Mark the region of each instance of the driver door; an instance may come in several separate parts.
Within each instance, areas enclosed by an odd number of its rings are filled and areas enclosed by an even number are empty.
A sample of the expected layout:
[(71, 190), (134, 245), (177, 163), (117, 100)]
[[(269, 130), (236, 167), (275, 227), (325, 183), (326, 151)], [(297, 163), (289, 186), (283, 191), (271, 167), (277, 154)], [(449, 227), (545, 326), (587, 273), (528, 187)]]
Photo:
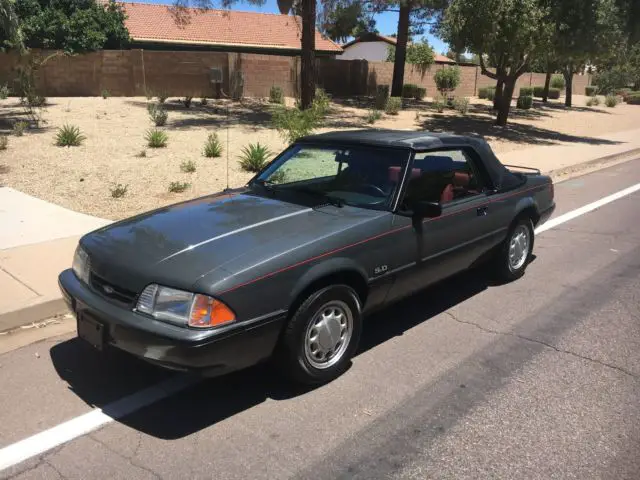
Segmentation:
[(499, 216), (497, 211), (501, 206), (492, 205), (487, 194), (489, 186), (486, 175), (474, 159), (473, 151), (467, 151), (463, 148), (432, 151), (427, 154), (417, 154), (414, 160), (408, 184), (399, 203), (400, 209), (409, 210), (408, 205), (415, 200), (438, 202), (442, 208), (442, 215), (429, 219), (416, 219), (396, 212), (393, 219), (394, 227), (406, 227), (397, 233), (397, 247), (399, 255), (398, 275), (389, 295), (390, 300), (409, 295), (468, 267), (486, 251), (499, 241), (501, 230), (497, 220)]

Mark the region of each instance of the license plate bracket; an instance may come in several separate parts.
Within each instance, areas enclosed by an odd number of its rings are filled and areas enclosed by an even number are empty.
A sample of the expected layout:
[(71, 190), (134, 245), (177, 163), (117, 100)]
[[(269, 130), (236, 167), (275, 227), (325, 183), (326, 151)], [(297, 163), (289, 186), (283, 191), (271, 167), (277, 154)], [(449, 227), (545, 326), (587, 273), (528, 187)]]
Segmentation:
[(103, 351), (105, 329), (103, 324), (90, 317), (79, 312), (77, 315), (77, 329), (78, 337), (87, 342), (99, 351)]

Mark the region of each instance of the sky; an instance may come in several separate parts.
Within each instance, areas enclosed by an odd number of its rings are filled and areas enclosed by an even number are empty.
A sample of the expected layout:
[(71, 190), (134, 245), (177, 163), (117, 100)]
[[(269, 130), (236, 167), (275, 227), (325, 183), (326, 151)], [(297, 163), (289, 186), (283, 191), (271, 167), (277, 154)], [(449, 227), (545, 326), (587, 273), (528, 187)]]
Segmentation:
[[(385, 12), (375, 16), (376, 23), (376, 27), (381, 34), (388, 35), (397, 32), (397, 26), (398, 12)], [(265, 4), (261, 6), (253, 5), (247, 2), (239, 1), (232, 6), (232, 10), (251, 11), (270, 13), (279, 13), (276, 0), (266, 0)], [(432, 35), (427, 33), (422, 36), (417, 36), (413, 41), (418, 41), (424, 36), (432, 47), (436, 53), (442, 53), (447, 51), (447, 45), (437, 38)], [(172, 4), (174, 0), (128, 0), (134, 2), (139, 1), (146, 3)], [(210, 0), (214, 7), (219, 7), (220, 3), (215, 0)]]

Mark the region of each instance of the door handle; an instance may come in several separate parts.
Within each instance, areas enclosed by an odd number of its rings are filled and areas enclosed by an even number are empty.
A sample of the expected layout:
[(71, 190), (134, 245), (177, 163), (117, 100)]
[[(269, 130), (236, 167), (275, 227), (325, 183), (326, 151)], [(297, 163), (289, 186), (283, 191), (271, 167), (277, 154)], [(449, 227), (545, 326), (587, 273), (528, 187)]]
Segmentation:
[(488, 206), (485, 206), (477, 208), (477, 215), (480, 216), (486, 216), (488, 213)]

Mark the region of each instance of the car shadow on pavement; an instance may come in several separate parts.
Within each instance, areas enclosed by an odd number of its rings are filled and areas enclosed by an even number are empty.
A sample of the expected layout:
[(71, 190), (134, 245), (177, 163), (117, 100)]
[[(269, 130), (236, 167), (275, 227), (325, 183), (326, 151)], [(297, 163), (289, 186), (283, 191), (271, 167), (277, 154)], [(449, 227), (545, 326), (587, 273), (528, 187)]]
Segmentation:
[[(145, 434), (164, 439), (176, 439), (190, 435), (268, 400), (286, 400), (308, 392), (313, 389), (293, 386), (272, 371), (270, 364), (266, 363), (221, 377), (203, 380), (189, 388), (118, 420), (119, 422)], [(177, 374), (155, 367), (121, 352), (115, 351), (102, 355), (75, 338), (51, 347), (50, 356), (59, 376), (68, 383), (70, 389), (89, 405), (100, 407)], [(360, 346), (356, 356), (368, 351), (478, 294), (495, 284), (486, 273), (477, 268), (457, 275), (374, 314), (366, 319)]]

